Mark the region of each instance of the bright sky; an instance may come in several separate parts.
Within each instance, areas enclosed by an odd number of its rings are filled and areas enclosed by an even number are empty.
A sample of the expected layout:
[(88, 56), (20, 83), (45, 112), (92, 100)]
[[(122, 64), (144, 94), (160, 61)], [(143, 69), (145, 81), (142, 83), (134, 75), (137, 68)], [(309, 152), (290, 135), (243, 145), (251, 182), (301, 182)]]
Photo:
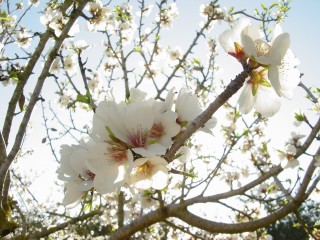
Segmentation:
[[(292, 8), (289, 12), (289, 16), (282, 25), (283, 30), (290, 33), (291, 37), (291, 48), (294, 52), (301, 62), (299, 69), (304, 75), (303, 80), (306, 85), (315, 85), (319, 86), (318, 79), (320, 69), (319, 62), (317, 58), (320, 54), (320, 49), (318, 46), (320, 42), (320, 34), (318, 26), (320, 19), (319, 8), (320, 10), (320, 1), (310, 0), (299, 1), (297, 0), (291, 4)], [(33, 127), (33, 131), (29, 133), (28, 139), (29, 143), (26, 147), (31, 147), (35, 151), (32, 156), (24, 159), (21, 164), (27, 169), (33, 169), (34, 173), (38, 168), (46, 171), (40, 175), (37, 182), (42, 182), (54, 175), (57, 166), (53, 159), (50, 158), (50, 151), (48, 147), (41, 143), (41, 139), (46, 136), (43, 128), (43, 132), (38, 130), (42, 123), (41, 110), (39, 106), (34, 112), (32, 121)], [(170, 31), (167, 43), (179, 44), (184, 50), (189, 44), (192, 39), (200, 21), (199, 12), (199, 4), (205, 2), (202, 0), (176, 0), (181, 15), (175, 24), (174, 31)], [(289, 135), (293, 119), (293, 111), (300, 108), (304, 110), (306, 102), (302, 97), (306, 94), (300, 89), (296, 89), (296, 98), (291, 101), (284, 101), (281, 110), (270, 121), (270, 125), (275, 129), (274, 136), (275, 144), (282, 144)], [(250, 15), (253, 11), (253, 6), (259, 7), (261, 2), (268, 4), (273, 1), (232, 0), (223, 0), (220, 5), (228, 7), (235, 6), (235, 10), (247, 9)], [(8, 99), (13, 90), (12, 85), (6, 88), (0, 87), (0, 98), (2, 105), (0, 113), (0, 121), (1, 127), (4, 120), (4, 115)], [(50, 188), (46, 187), (41, 189), (36, 196), (40, 198), (40, 201), (44, 201), (50, 192)], [(237, 67), (234, 67), (235, 70), (227, 71), (225, 66), (221, 66), (224, 68), (223, 76), (227, 76), (225, 80), (230, 79), (236, 74)], [(216, 31), (220, 32), (228, 28), (227, 24), (216, 25)], [(278, 129), (289, 130), (280, 136), (277, 133)], [(29, 18), (29, 23), (38, 25), (39, 23), (34, 21), (34, 18)], [(230, 63), (230, 59), (221, 58), (222, 63)], [(210, 36), (217, 38), (214, 29)], [(207, 53), (196, 53), (202, 55)]]

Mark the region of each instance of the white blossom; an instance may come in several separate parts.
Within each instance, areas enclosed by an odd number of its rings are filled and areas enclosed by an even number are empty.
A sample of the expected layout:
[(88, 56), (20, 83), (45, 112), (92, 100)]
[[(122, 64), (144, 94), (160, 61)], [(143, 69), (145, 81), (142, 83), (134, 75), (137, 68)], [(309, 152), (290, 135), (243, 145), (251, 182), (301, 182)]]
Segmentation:
[(298, 166), (299, 165), (299, 161), (295, 158), (296, 151), (296, 147), (292, 145), (287, 145), (285, 151), (286, 152), (280, 151), (278, 151), (278, 154), (281, 161), (281, 167), (285, 169), (288, 168), (294, 168)]
[(133, 164), (133, 168), (130, 177), (130, 184), (139, 189), (148, 189), (153, 188), (157, 190), (161, 190), (165, 188), (168, 184), (169, 177), (168, 176), (167, 161), (160, 157), (154, 156), (156, 157), (142, 158), (136, 159)]
[(52, 63), (50, 67), (49, 72), (52, 74), (58, 74), (60, 70), (61, 66), (60, 59), (60, 57), (56, 57)]
[(86, 145), (83, 141), (78, 145), (72, 145), (70, 146), (66, 145), (62, 145), (60, 151), (61, 158), (60, 163), (61, 164), (57, 171), (58, 179), (64, 181), (66, 190), (65, 195), (63, 202), (64, 205), (69, 205), (74, 206), (78, 204), (82, 197), (85, 192), (89, 190), (93, 187), (93, 179), (95, 178), (95, 174), (89, 170), (86, 166), (85, 162), (88, 157), (88, 153)]
[(66, 56), (64, 60), (64, 68), (66, 72), (70, 75), (72, 75), (76, 73), (77, 69), (77, 64), (76, 55), (72, 55), (70, 54)]
[[(175, 105), (175, 110), (178, 114), (178, 123), (183, 127), (185, 127), (193, 121), (196, 117), (202, 113), (202, 108), (201, 110), (199, 100), (196, 95), (194, 95), (190, 92), (188, 92), (185, 88), (181, 88), (179, 92)], [(200, 130), (210, 133), (211, 133), (211, 129), (215, 127), (217, 121), (215, 117), (212, 117)]]
[(268, 87), (261, 85), (259, 86), (255, 95), (252, 94), (254, 84), (249, 81), (248, 81), (244, 83), (244, 85), (242, 91), (238, 100), (239, 108), (241, 112), (245, 114), (249, 113), (254, 107), (257, 112), (258, 112), (264, 117), (270, 117), (272, 116), (279, 111), (281, 104), (280, 99), (270, 87)]
[(91, 171), (95, 172), (95, 177), (93, 181), (93, 186), (99, 193), (103, 194), (113, 192), (125, 184), (129, 173), (131, 169), (133, 158), (132, 152), (119, 144), (113, 142), (107, 143), (101, 141), (96, 142), (92, 142), (92, 144), (88, 145), (88, 152), (89, 154), (86, 163), (88, 167)]

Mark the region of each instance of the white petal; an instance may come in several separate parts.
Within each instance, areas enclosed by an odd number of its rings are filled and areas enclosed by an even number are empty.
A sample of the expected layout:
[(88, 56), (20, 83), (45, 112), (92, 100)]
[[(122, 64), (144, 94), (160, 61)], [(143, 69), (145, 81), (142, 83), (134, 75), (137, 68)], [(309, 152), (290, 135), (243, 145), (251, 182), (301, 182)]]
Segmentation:
[(245, 83), (243, 87), (243, 89), (238, 100), (239, 108), (240, 111), (245, 114), (249, 113), (252, 109), (254, 105), (254, 101), (255, 101), (254, 97), (252, 94), (252, 85), (247, 83)]
[(167, 168), (162, 165), (156, 165), (158, 166), (154, 168), (152, 175), (152, 183), (151, 187), (155, 189), (160, 190), (164, 189), (168, 184), (168, 172)]
[(187, 121), (189, 122), (194, 120), (202, 111), (200, 108), (199, 104), (199, 100), (196, 95), (191, 94), (191, 93), (186, 91), (186, 89), (182, 88), (179, 92), (179, 94), (176, 101), (176, 111), (178, 114), (180, 122), (181, 121)]
[(283, 33), (278, 36), (277, 36), (272, 45), (272, 47), (270, 51), (270, 58), (272, 59), (273, 63), (273, 64), (280, 65), (282, 60), (284, 57), (289, 47), (290, 43), (290, 35), (287, 33)]
[(272, 88), (263, 86), (260, 85), (258, 90), (257, 93), (255, 102), (254, 107), (258, 113), (259, 112), (263, 117), (270, 117), (272, 116), (279, 111), (281, 104), (280, 99), (275, 93)]
[(88, 158), (88, 151), (83, 149), (84, 150), (80, 150), (76, 151), (71, 155), (70, 160), (70, 164), (72, 168), (73, 168), (75, 172), (80, 173), (81, 173), (87, 169), (86, 165), (85, 163)]
[(174, 112), (170, 111), (168, 111), (163, 114), (162, 113), (161, 124), (163, 127), (164, 131), (164, 135), (160, 137), (159, 143), (164, 146), (168, 148), (170, 145), (171, 147), (172, 142), (171, 138), (175, 136), (180, 132), (181, 128), (180, 126), (176, 121), (178, 117), (178, 114)]
[(281, 96), (281, 91), (280, 93), (281, 87), (279, 77), (278, 66), (276, 65), (270, 65), (268, 69), (268, 77), (272, 86), (277, 94), (279, 95), (277, 96)]
[(227, 53), (235, 51), (234, 46), (235, 39), (234, 34), (235, 33), (231, 30), (226, 30), (220, 35), (218, 40), (223, 48)]
[(156, 155), (162, 155), (166, 153), (167, 147), (164, 146), (158, 143), (154, 143), (149, 145), (144, 148), (140, 147), (141, 148), (132, 148), (132, 152), (133, 151), (138, 154), (144, 157), (150, 157)]
[(205, 123), (204, 127), (200, 128), (199, 130), (207, 133), (212, 134), (212, 129), (216, 126), (217, 122), (217, 119), (215, 117), (211, 117), (211, 119), (210, 119)]
[(130, 132), (135, 131), (139, 126), (144, 131), (148, 131), (152, 126), (154, 122), (154, 115), (152, 110), (150, 106), (142, 105), (140, 104), (142, 103), (133, 103), (128, 105), (128, 107), (127, 112), (123, 115), (125, 123), (124, 124), (127, 130)]
[(78, 202), (82, 197), (84, 193), (85, 192), (80, 191), (80, 190), (77, 183), (73, 182), (70, 182), (66, 184), (66, 190), (65, 195), (63, 200), (63, 204), (66, 205), (70, 205), (70, 204)]
[(97, 143), (93, 145), (88, 147), (89, 154), (88, 159), (86, 162), (87, 165), (91, 172), (96, 172), (102, 169), (107, 168), (110, 166), (115, 165), (111, 160), (107, 159), (106, 155), (105, 155), (107, 148), (107, 143)]
[(132, 183), (136, 188), (146, 190), (151, 188), (152, 184), (151, 180), (149, 179), (144, 179), (146, 178), (140, 179), (139, 177)]
[(241, 34), (241, 38), (244, 50), (244, 51), (248, 57), (256, 59), (257, 56), (256, 49), (253, 39), (247, 35), (243, 34)]
[(105, 171), (98, 172), (95, 176), (93, 183), (94, 188), (101, 194), (104, 194), (114, 192), (120, 184), (115, 182), (118, 176), (118, 170), (116, 166), (115, 168), (105, 169)]

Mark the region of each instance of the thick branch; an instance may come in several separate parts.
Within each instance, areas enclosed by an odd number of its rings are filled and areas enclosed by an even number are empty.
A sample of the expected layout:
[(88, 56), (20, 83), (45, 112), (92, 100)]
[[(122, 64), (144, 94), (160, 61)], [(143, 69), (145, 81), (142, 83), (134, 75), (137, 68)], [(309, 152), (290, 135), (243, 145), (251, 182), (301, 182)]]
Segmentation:
[(175, 213), (174, 216), (191, 225), (196, 227), (207, 231), (213, 233), (237, 233), (254, 231), (260, 228), (267, 226), (284, 217), (290, 213), (298, 208), (303, 201), (304, 200), (300, 199), (295, 201), (292, 201), (288, 204), (279, 210), (268, 216), (267, 217), (252, 221), (242, 223), (238, 223), (232, 224), (216, 222), (204, 219), (191, 213), (187, 209), (183, 209)]
[(0, 130), (0, 163), (7, 157), (6, 150), (6, 145), (2, 134)]
[[(254, 231), (260, 228), (265, 227), (284, 217), (290, 213), (295, 211), (299, 208), (301, 204), (308, 196), (306, 193), (309, 184), (312, 178), (312, 176), (316, 167), (314, 166), (315, 160), (313, 159), (310, 164), (307, 170), (303, 180), (297, 193), (295, 197), (292, 197), (289, 201), (289, 203), (273, 213), (263, 218), (256, 220), (243, 223), (237, 223), (233, 224), (223, 223), (216, 222), (204, 219), (189, 212), (186, 207), (180, 210), (175, 212), (174, 216), (187, 223), (191, 225), (210, 232), (213, 233), (239, 233), (243, 232)], [(319, 154), (320, 152), (320, 147), (316, 153)], [(275, 170), (281, 167), (277, 166)], [(212, 196), (212, 198), (216, 196)]]
[[(177, 206), (172, 206), (174, 207), (169, 208), (167, 207), (155, 210), (133, 221), (129, 224), (120, 229), (119, 229), (108, 239), (111, 240), (119, 240), (126, 239), (130, 236), (139, 231), (158, 222), (163, 221), (170, 216), (176, 207)], [(170, 212), (169, 211), (170, 208)]]
[(281, 166), (275, 166), (270, 171), (265, 173), (261, 176), (255, 180), (244, 186), (238, 189), (223, 193), (205, 197), (201, 196), (196, 197), (180, 202), (176, 204), (171, 204), (151, 212), (138, 218), (122, 228), (117, 230), (110, 238), (110, 240), (122, 239), (126, 239), (130, 236), (139, 231), (158, 222), (163, 221), (168, 218), (176, 215), (177, 212), (182, 211), (188, 206), (198, 203), (212, 202), (242, 194), (248, 190), (260, 184), (272, 176), (277, 174), (282, 171)]

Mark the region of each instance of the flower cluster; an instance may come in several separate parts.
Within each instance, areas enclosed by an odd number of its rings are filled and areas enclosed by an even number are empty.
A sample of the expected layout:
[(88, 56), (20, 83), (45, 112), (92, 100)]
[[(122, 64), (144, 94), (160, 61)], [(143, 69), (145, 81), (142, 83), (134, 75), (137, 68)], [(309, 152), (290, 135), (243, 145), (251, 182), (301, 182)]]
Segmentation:
[(219, 40), (222, 46), (227, 53), (236, 58), (239, 62), (248, 64), (253, 69), (250, 74), (246, 82), (238, 101), (239, 105), (240, 111), (247, 114), (253, 108), (263, 116), (269, 117), (275, 114), (280, 108), (280, 97), (292, 98), (293, 94), (293, 89), (300, 83), (300, 74), (296, 67), (300, 63), (294, 55), (291, 49), (289, 49), (290, 41), (290, 37), (288, 33), (283, 33), (279, 24), (275, 25), (273, 39), (269, 42), (264, 40), (263, 34), (259, 28), (250, 24), (249, 20), (245, 19), (241, 19), (233, 24), (232, 29), (227, 30), (220, 35)]
[[(150, 188), (160, 190), (168, 186), (169, 176), (168, 162), (162, 157), (171, 146), (173, 141), (202, 111), (197, 97), (184, 89), (181, 89), (175, 100), (175, 92), (170, 89), (164, 102), (145, 97), (146, 93), (136, 89), (131, 89), (128, 101), (118, 102), (113, 99), (100, 102), (93, 117), (93, 124), (89, 140), (78, 145), (61, 145), (61, 165), (57, 171), (59, 180), (65, 181), (66, 192), (63, 204), (68, 205), (79, 202), (82, 196), (90, 189), (94, 189), (101, 194), (111, 193), (124, 186), (134, 187), (138, 189), (146, 190)], [(210, 132), (210, 128), (215, 127), (216, 121), (213, 117), (201, 130)], [(182, 153), (187, 151), (182, 149)]]
[(301, 139), (302, 139), (306, 136), (302, 134), (298, 134), (294, 132), (291, 133), (291, 138), (289, 138), (285, 145), (285, 151), (278, 150), (278, 154), (281, 161), (281, 166), (284, 168), (294, 168), (298, 166), (299, 166), (299, 161), (295, 157), (298, 148), (302, 146)]
[[(65, 25), (68, 21), (68, 17), (64, 16), (60, 9), (55, 9), (49, 6), (45, 8), (45, 14), (40, 17), (40, 21), (43, 25), (48, 27), (53, 30), (56, 37), (60, 36)], [(75, 34), (79, 32), (79, 26), (76, 22), (71, 28), (68, 33), (69, 36), (74, 36)]]

